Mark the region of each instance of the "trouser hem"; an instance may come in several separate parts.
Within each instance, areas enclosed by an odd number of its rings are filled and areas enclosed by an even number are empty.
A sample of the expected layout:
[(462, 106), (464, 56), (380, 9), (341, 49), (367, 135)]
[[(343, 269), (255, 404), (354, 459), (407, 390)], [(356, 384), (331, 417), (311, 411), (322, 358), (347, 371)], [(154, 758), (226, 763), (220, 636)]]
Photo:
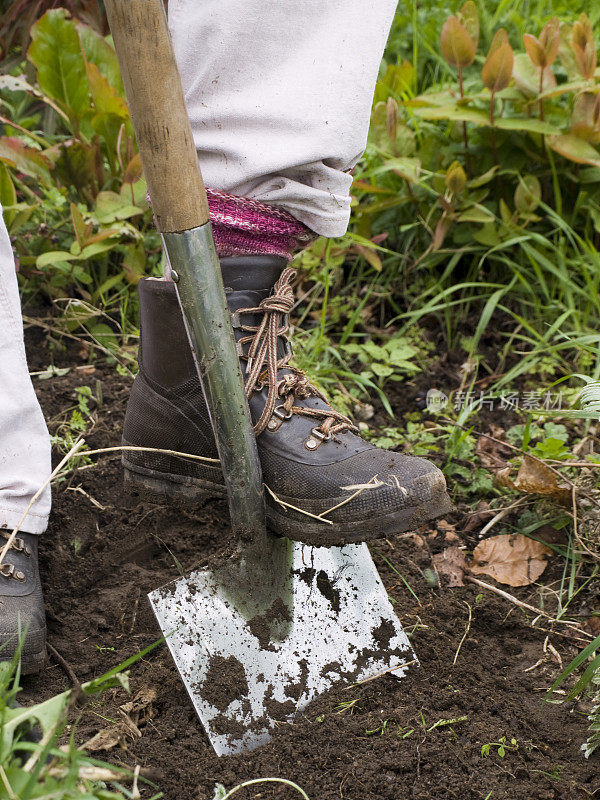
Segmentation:
[[(42, 515), (29, 512), (20, 528), (24, 533), (41, 534), (47, 529), (48, 523), (48, 515)], [(4, 528), (10, 531), (19, 523), (25, 512), (26, 505), (20, 510), (4, 507), (0, 504), (0, 529)]]

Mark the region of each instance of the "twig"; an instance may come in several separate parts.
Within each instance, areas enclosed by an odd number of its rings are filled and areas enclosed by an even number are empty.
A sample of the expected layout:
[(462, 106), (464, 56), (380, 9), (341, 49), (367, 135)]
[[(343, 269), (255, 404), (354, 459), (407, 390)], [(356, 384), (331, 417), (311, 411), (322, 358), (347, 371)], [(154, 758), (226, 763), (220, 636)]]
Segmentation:
[(393, 672), (410, 666), (418, 662), (414, 659), (410, 661), (384, 670), (377, 674), (360, 681), (351, 684), (343, 688), (348, 689), (370, 682), (379, 678), (385, 675)]
[(131, 795), (132, 800), (140, 800), (141, 796), (138, 787), (138, 778), (140, 771), (140, 766), (141, 765), (137, 764), (134, 771), (132, 788)]
[(460, 641), (453, 660), (453, 665), (456, 665), (457, 660), (462, 646), (470, 630), (472, 621), (472, 609), (470, 604), (465, 601), (465, 605), (467, 606), (468, 610), (468, 619), (465, 631)]
[(526, 496), (522, 496), (508, 506), (501, 510), (490, 520), (485, 524), (479, 533), (478, 536), (482, 538), (493, 526), (507, 515), (518, 506), (527, 500)]
[(36, 492), (31, 499), (21, 518), (13, 530), (0, 552), (0, 564), (2, 564), (3, 560), (15, 539), (17, 534), (34, 504), (39, 498), (55, 476), (59, 473), (64, 464), (85, 444), (85, 439), (79, 439), (73, 446), (67, 454), (63, 458)]
[(283, 784), (291, 787), (297, 791), (305, 800), (309, 800), (308, 796), (298, 785), (291, 781), (283, 778), (267, 777), (269, 778), (261, 778), (248, 780), (236, 786), (230, 790), (223, 796), (222, 800), (227, 800), (240, 790), (246, 787), (263, 783), (272, 783), (274, 782)]
[(273, 499), (285, 508), (289, 508), (326, 524), (333, 525), (333, 522), (320, 516), (314, 514), (284, 501), (279, 498), (267, 484), (263, 484)]
[[(589, 644), (589, 641), (584, 639), (580, 639), (576, 637), (571, 634), (553, 630), (547, 629), (536, 625), (536, 630), (559, 636), (566, 638), (571, 642), (578, 642), (585, 645)], [(584, 635), (588, 636), (588, 634), (584, 631), (578, 631), (576, 632), (580, 632)], [(570, 628), (569, 630), (575, 630)], [(591, 635), (589, 638), (593, 638)]]
[(80, 485), (76, 487), (69, 487), (65, 490), (79, 493), (86, 497), (90, 501), (94, 507), (98, 508), (101, 511), (105, 511), (107, 507), (103, 505), (84, 490)]
[[(374, 475), (367, 483), (361, 485), (347, 498), (330, 508), (320, 514), (318, 518), (324, 519), (326, 515), (348, 503), (359, 495), (364, 491), (373, 488), (377, 488), (383, 484), (383, 482), (375, 483), (373, 482), (377, 480), (378, 475)], [(340, 487), (343, 489), (347, 490), (355, 487)]]
[(166, 449), (148, 447), (120, 445), (122, 446), (115, 446), (84, 451), (86, 456), (120, 451), (151, 452), (177, 456), (210, 463), (220, 464), (220, 460), (213, 458)]
[(26, 772), (31, 772), (37, 763), (49, 742), (53, 740), (59, 720), (51, 725), (39, 741), (38, 746), (22, 768)]
[(571, 488), (571, 493), (573, 517), (573, 533), (576, 540), (583, 549), (592, 559), (597, 561), (600, 560), (598, 553), (593, 553), (582, 540), (579, 534), (578, 525), (577, 502), (577, 490), (574, 483)]
[(47, 648), (55, 659), (64, 670), (68, 676), (74, 688), (78, 688), (81, 684), (77, 676), (70, 665), (52, 644), (47, 641)]
[[(465, 576), (466, 580), (492, 592), (500, 596), (518, 606), (532, 612), (538, 616), (542, 616), (556, 623), (565, 625), (580, 634), (586, 636), (588, 635), (580, 628), (573, 625), (570, 621), (557, 619), (553, 617), (544, 611), (520, 600), (514, 596), (500, 589), (471, 576)], [(589, 639), (593, 638), (590, 634)]]

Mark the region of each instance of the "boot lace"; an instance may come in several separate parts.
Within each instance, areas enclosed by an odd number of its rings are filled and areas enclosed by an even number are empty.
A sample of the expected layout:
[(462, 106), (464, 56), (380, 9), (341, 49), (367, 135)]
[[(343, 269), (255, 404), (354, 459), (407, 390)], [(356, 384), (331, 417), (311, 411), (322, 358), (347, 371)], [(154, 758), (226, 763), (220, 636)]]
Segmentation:
[[(265, 384), (268, 388), (266, 404), (259, 419), (253, 427), (257, 436), (267, 428), (275, 410), (280, 420), (288, 419), (295, 414), (320, 420), (320, 424), (312, 430), (321, 442), (338, 433), (356, 429), (348, 417), (332, 409), (315, 409), (296, 405), (295, 401), (315, 396), (327, 403), (327, 398), (309, 381), (304, 372), (289, 364), (292, 354), (288, 338), (289, 328), (288, 316), (294, 305), (292, 283), (297, 271), (287, 266), (275, 284), (271, 295), (260, 302), (257, 307), (239, 309), (236, 314), (263, 314), (259, 326), (250, 326), (239, 322), (237, 326), (247, 335), (238, 339), (238, 353), (247, 361), (245, 387), (246, 398), (250, 398), (253, 392), (262, 390)], [(285, 353), (280, 359), (277, 352), (278, 340), (281, 336), (285, 344)], [(283, 368), (290, 370), (278, 380), (277, 373)], [(247, 353), (243, 352), (245, 345), (249, 345)]]

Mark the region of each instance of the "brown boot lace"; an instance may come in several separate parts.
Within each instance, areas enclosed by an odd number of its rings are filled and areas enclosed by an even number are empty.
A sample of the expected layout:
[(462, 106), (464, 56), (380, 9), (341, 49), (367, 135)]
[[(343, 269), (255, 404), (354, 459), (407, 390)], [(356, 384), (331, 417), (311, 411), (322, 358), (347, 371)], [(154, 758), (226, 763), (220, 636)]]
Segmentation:
[[(265, 385), (269, 388), (266, 403), (259, 419), (253, 427), (257, 436), (266, 429), (277, 430), (284, 420), (295, 414), (322, 420), (319, 426), (314, 428), (311, 437), (305, 444), (309, 450), (314, 450), (324, 441), (346, 430), (357, 430), (349, 418), (332, 409), (315, 409), (294, 405), (295, 399), (305, 399), (313, 395), (328, 403), (327, 398), (311, 383), (303, 372), (289, 364), (292, 354), (288, 338), (289, 328), (288, 316), (294, 304), (292, 283), (297, 271), (287, 266), (275, 284), (271, 295), (260, 302), (257, 307), (239, 309), (234, 315), (234, 325), (249, 335), (238, 339), (238, 354), (247, 361), (245, 391), (248, 398), (256, 391), (261, 391)], [(241, 324), (238, 315), (247, 313), (262, 314), (261, 322), (257, 327)], [(283, 356), (278, 359), (277, 350), (279, 336), (284, 340), (286, 348)], [(277, 380), (277, 372), (284, 367), (290, 371)], [(248, 352), (244, 353), (244, 345), (249, 345)]]

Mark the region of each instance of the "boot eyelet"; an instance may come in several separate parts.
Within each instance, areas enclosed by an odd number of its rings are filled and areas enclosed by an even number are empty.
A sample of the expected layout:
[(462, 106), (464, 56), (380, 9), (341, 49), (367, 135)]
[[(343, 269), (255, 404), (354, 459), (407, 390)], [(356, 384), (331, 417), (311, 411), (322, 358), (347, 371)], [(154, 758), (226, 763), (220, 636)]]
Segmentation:
[(325, 434), (318, 428), (316, 427), (311, 430), (311, 436), (305, 441), (304, 445), (307, 450), (312, 451), (316, 450), (322, 443), (331, 439), (331, 434)]
[(281, 404), (274, 408), (273, 414), (283, 421), (288, 420), (293, 416), (293, 412), (290, 410), (286, 412), (285, 405)]
[(268, 431), (275, 432), (280, 428), (284, 421), (289, 420), (293, 415), (293, 411), (286, 411), (285, 406), (281, 404), (274, 409), (271, 417), (266, 426)]
[(230, 312), (231, 316), (231, 323), (233, 328), (238, 330), (242, 328), (242, 325), (240, 319), (239, 312), (237, 311), (233, 311), (235, 312)]
[(6, 564), (2, 563), (4, 564), (0, 564), (0, 573), (3, 577), (8, 578), (12, 577), (15, 570), (14, 564)]
[(21, 571), (15, 568), (14, 564), (0, 564), (0, 575), (6, 578), (12, 578), (20, 582), (24, 582), (26, 578), (25, 574)]

